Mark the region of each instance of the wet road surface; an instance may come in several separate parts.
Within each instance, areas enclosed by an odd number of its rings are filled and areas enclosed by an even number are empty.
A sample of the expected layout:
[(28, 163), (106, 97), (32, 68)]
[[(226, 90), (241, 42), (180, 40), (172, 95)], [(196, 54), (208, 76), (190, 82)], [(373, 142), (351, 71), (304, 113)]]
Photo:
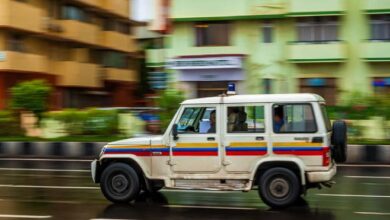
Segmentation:
[(328, 220), (339, 219), (390, 219), (390, 165), (363, 165), (359, 166), (349, 165), (339, 166), (335, 184), (332, 188), (314, 189), (309, 190), (307, 195), (294, 207), (283, 210), (273, 210), (267, 207), (259, 198), (256, 189), (248, 193), (236, 192), (215, 192), (163, 190), (159, 193), (152, 196), (143, 194), (134, 203), (123, 205), (113, 205), (104, 198), (98, 186), (92, 183), (89, 172), (89, 162), (80, 160), (61, 161), (51, 160), (0, 159), (0, 219), (282, 219), (324, 219)]

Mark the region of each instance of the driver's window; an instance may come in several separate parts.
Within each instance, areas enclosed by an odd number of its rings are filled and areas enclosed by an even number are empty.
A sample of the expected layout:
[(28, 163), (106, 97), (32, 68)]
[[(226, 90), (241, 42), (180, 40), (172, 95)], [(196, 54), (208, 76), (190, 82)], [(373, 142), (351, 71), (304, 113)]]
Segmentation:
[(183, 112), (178, 123), (178, 133), (216, 133), (216, 122), (215, 124), (216, 114), (215, 107), (186, 107)]

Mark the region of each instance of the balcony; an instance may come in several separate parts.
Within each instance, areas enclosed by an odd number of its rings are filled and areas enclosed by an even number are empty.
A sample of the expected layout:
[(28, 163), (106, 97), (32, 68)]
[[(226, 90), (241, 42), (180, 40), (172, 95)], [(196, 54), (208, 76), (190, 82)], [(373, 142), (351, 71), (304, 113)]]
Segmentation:
[(147, 50), (146, 51), (146, 61), (148, 66), (164, 66), (165, 62), (165, 49), (149, 49)]
[(1, 0), (0, 9), (0, 26), (5, 26), (13, 28), (18, 29), (34, 32), (42, 32), (42, 23), (43, 11), (36, 7), (29, 4), (11, 0)]
[(336, 62), (344, 62), (347, 58), (347, 51), (346, 44), (342, 42), (331, 42), (327, 43), (292, 43), (288, 45), (288, 61), (294, 63), (315, 63)]
[(102, 36), (101, 41), (102, 39), (101, 45), (117, 50), (127, 52), (133, 52), (137, 51), (137, 48), (135, 40), (130, 36), (128, 35), (113, 31), (104, 31), (103, 33), (102, 31)]
[(8, 51), (4, 51), (6, 52), (0, 52), (0, 70), (5, 71), (15, 71), (30, 72), (49, 73), (49, 65), (48, 58), (45, 56), (20, 52)]
[(105, 80), (114, 81), (137, 82), (138, 78), (135, 70), (126, 69), (112, 68), (105, 68)]
[(343, 5), (343, 0), (328, 0), (324, 1), (302, 0), (291, 0), (290, 2), (290, 6), (288, 15), (293, 17), (295, 16), (299, 17), (302, 16), (309, 16), (334, 15), (339, 15), (344, 13), (345, 9)]
[(74, 0), (74, 1), (82, 3), (82, 4), (94, 7), (101, 7), (101, 4), (102, 0)]
[(59, 33), (60, 36), (76, 41), (89, 44), (97, 44), (98, 42), (98, 37), (100, 33), (100, 30), (98, 26), (78, 21), (74, 20), (60, 20), (59, 23), (63, 31), (62, 33)]
[(173, 0), (172, 5), (172, 18), (176, 21), (194, 21), (217, 20), (241, 20), (265, 18), (272, 18), (281, 17), (287, 12), (288, 0), (264, 0), (260, 1), (226, 0), (219, 0), (207, 1), (206, 5), (204, 1), (186, 0)]
[(59, 76), (58, 85), (62, 86), (77, 87), (101, 87), (102, 85), (101, 77), (99, 75), (99, 66), (95, 64), (85, 63), (81, 63), (73, 61), (54, 61), (53, 64), (53, 68), (54, 74)]
[(363, 8), (367, 13), (372, 14), (376, 14), (389, 13), (390, 11), (390, 0), (367, 0), (365, 1), (364, 2)]
[(130, 17), (130, 13), (129, 0), (100, 0), (101, 2), (101, 7), (113, 14), (115, 14), (124, 18), (128, 18), (127, 19)]
[(370, 62), (381, 62), (386, 61), (386, 62), (390, 61), (390, 43), (388, 40), (387, 42), (383, 41), (374, 41), (370, 42), (367, 42), (362, 44), (362, 51), (364, 52), (362, 56), (363, 59)]

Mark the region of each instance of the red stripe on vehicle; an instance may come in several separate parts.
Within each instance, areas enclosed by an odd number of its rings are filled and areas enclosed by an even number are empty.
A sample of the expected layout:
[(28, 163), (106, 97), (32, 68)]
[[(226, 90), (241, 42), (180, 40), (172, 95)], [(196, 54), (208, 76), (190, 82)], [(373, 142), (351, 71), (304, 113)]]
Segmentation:
[(265, 151), (228, 151), (227, 150), (226, 155), (231, 156), (261, 156), (267, 154), (267, 152)]
[(289, 155), (293, 154), (291, 155), (308, 156), (321, 156), (323, 155), (323, 151), (296, 151), (293, 150), (289, 151), (272, 151), (276, 154), (285, 155)]

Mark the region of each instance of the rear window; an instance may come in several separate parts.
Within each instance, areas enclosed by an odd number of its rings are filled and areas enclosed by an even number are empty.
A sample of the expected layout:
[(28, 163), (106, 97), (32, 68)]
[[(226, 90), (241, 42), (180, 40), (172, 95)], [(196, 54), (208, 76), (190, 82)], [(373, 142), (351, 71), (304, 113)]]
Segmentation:
[(327, 113), (325, 104), (321, 104), (321, 110), (325, 126), (326, 126), (327, 131), (331, 131), (332, 127), (331, 126), (330, 119), (329, 121), (328, 115)]

